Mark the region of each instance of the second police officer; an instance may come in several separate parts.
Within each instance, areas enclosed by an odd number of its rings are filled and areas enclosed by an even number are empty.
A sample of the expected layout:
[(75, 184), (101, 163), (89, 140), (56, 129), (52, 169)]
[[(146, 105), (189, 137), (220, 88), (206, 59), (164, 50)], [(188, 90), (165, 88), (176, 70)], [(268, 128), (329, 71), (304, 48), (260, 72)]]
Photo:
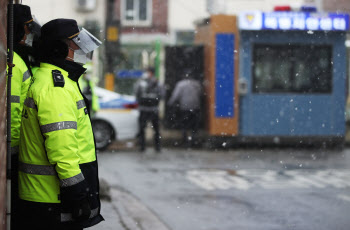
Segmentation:
[(82, 65), (86, 62), (87, 55), (99, 46), (101, 42), (84, 29), (79, 30), (76, 21), (71, 19), (55, 19), (45, 24), (41, 29), (41, 38), (39, 43), (40, 53), (40, 66), (34, 75), (24, 105), (21, 132), (19, 162), (19, 194), (21, 205), (21, 229), (81, 229), (98, 224), (103, 218), (100, 214), (98, 168), (93, 133), (89, 116), (87, 100), (82, 95), (77, 82), (79, 78), (86, 70)]
[(154, 131), (154, 146), (156, 151), (159, 152), (161, 151), (160, 141), (159, 120), (159, 102), (163, 95), (162, 87), (159, 84), (157, 79), (154, 75), (155, 70), (150, 66), (145, 73), (144, 77), (138, 81), (136, 83), (134, 88), (137, 102), (138, 102), (140, 114), (139, 117), (139, 138), (140, 150), (141, 152), (145, 151), (145, 145), (146, 147), (145, 138), (145, 131), (148, 121), (151, 121)]
[(40, 35), (40, 27), (34, 20), (31, 14), (31, 11), (29, 6), (18, 4), (13, 4), (14, 21), (13, 25), (14, 31), (14, 45), (12, 75), (11, 94), (11, 176), (11, 211), (12, 209), (11, 218), (11, 225), (12, 229), (17, 229), (18, 199), (18, 164), (19, 142), (20, 134), (21, 116), (24, 102), (32, 76), (32, 64), (30, 60), (33, 60), (33, 50), (32, 45), (34, 37)]

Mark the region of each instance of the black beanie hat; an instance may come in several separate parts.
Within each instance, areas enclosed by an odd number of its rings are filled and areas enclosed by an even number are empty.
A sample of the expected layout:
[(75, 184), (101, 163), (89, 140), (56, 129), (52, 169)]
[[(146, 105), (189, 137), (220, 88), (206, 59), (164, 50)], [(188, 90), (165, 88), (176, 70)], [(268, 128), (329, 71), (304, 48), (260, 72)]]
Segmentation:
[(41, 61), (54, 60), (64, 60), (68, 54), (68, 46), (62, 39), (70, 39), (74, 37), (79, 34), (79, 29), (76, 21), (72, 19), (55, 19), (48, 22), (41, 27), (41, 35), (39, 45), (39, 56)]
[(33, 19), (31, 13), (30, 7), (26, 5), (19, 4), (15, 4), (14, 3), (13, 8), (14, 30), (14, 42), (15, 44), (20, 42), (25, 34), (24, 27), (25, 24), (31, 22)]
[(33, 18), (32, 16), (30, 7), (26, 5), (19, 4), (15, 4), (13, 5), (14, 13), (14, 17), (15, 23), (20, 23), (23, 27), (25, 23), (29, 23)]
[(50, 21), (41, 27), (41, 36), (42, 40), (51, 41), (55, 40), (70, 39), (74, 37), (79, 34), (79, 29), (76, 21), (72, 19), (56, 19)]

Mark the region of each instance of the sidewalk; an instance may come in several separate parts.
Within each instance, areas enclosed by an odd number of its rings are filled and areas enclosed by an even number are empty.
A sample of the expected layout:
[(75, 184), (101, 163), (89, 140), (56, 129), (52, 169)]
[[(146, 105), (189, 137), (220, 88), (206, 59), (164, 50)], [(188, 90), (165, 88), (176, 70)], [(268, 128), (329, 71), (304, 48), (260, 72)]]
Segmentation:
[[(161, 146), (164, 147), (180, 147), (182, 139), (182, 134), (181, 130), (174, 130), (160, 128), (161, 140)], [(121, 150), (126, 151), (138, 151), (137, 140), (136, 138), (131, 140), (125, 141), (114, 141), (108, 146), (107, 150), (110, 151), (117, 151)], [(153, 148), (153, 130), (151, 127), (147, 127), (146, 132), (145, 130), (146, 136), (146, 143), (149, 148)], [(198, 139), (202, 140), (202, 144), (207, 138), (205, 131), (199, 131), (198, 135)]]
[(101, 213), (106, 220), (91, 229), (100, 230), (169, 230), (169, 228), (150, 210), (136, 198), (129, 193), (120, 189), (113, 189), (110, 191), (111, 195), (111, 202), (104, 200), (101, 202), (102, 208)]
[(101, 213), (105, 220), (94, 227), (90, 228), (92, 229), (97, 230), (125, 230), (125, 229), (121, 224), (120, 219), (116, 210), (114, 206), (113, 207), (113, 203), (108, 201), (103, 200), (102, 199), (101, 204), (102, 210), (101, 208)]

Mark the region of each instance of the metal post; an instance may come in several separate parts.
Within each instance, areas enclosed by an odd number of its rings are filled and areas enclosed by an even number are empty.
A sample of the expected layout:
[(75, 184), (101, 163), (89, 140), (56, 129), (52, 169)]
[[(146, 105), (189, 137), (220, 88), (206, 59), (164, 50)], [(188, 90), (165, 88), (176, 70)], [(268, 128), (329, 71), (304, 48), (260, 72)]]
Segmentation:
[(120, 48), (119, 50), (120, 42), (120, 20), (115, 17), (113, 9), (115, 4), (118, 2), (114, 0), (107, 0), (106, 19), (105, 23), (106, 33), (106, 39), (104, 44), (105, 48), (105, 64), (104, 68), (105, 76), (105, 87), (109, 89), (114, 91), (115, 83), (115, 71), (120, 63)]

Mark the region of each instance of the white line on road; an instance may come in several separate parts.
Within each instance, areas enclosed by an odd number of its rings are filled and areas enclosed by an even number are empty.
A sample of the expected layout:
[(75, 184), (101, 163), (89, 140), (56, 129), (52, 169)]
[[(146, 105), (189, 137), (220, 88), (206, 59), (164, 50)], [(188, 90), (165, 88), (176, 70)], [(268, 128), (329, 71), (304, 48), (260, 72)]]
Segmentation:
[(340, 194), (337, 196), (339, 199), (343, 199), (342, 200), (350, 202), (350, 196), (344, 195), (345, 194)]
[(198, 170), (191, 170), (187, 172), (186, 177), (189, 181), (206, 190), (221, 190), (234, 189), (247, 190), (253, 187), (261, 187), (267, 189), (309, 188), (317, 188), (321, 189), (326, 187), (345, 188), (350, 187), (349, 178), (350, 170), (288, 170), (280, 172), (269, 170), (238, 170), (233, 175), (231, 171), (206, 169), (200, 169)]

